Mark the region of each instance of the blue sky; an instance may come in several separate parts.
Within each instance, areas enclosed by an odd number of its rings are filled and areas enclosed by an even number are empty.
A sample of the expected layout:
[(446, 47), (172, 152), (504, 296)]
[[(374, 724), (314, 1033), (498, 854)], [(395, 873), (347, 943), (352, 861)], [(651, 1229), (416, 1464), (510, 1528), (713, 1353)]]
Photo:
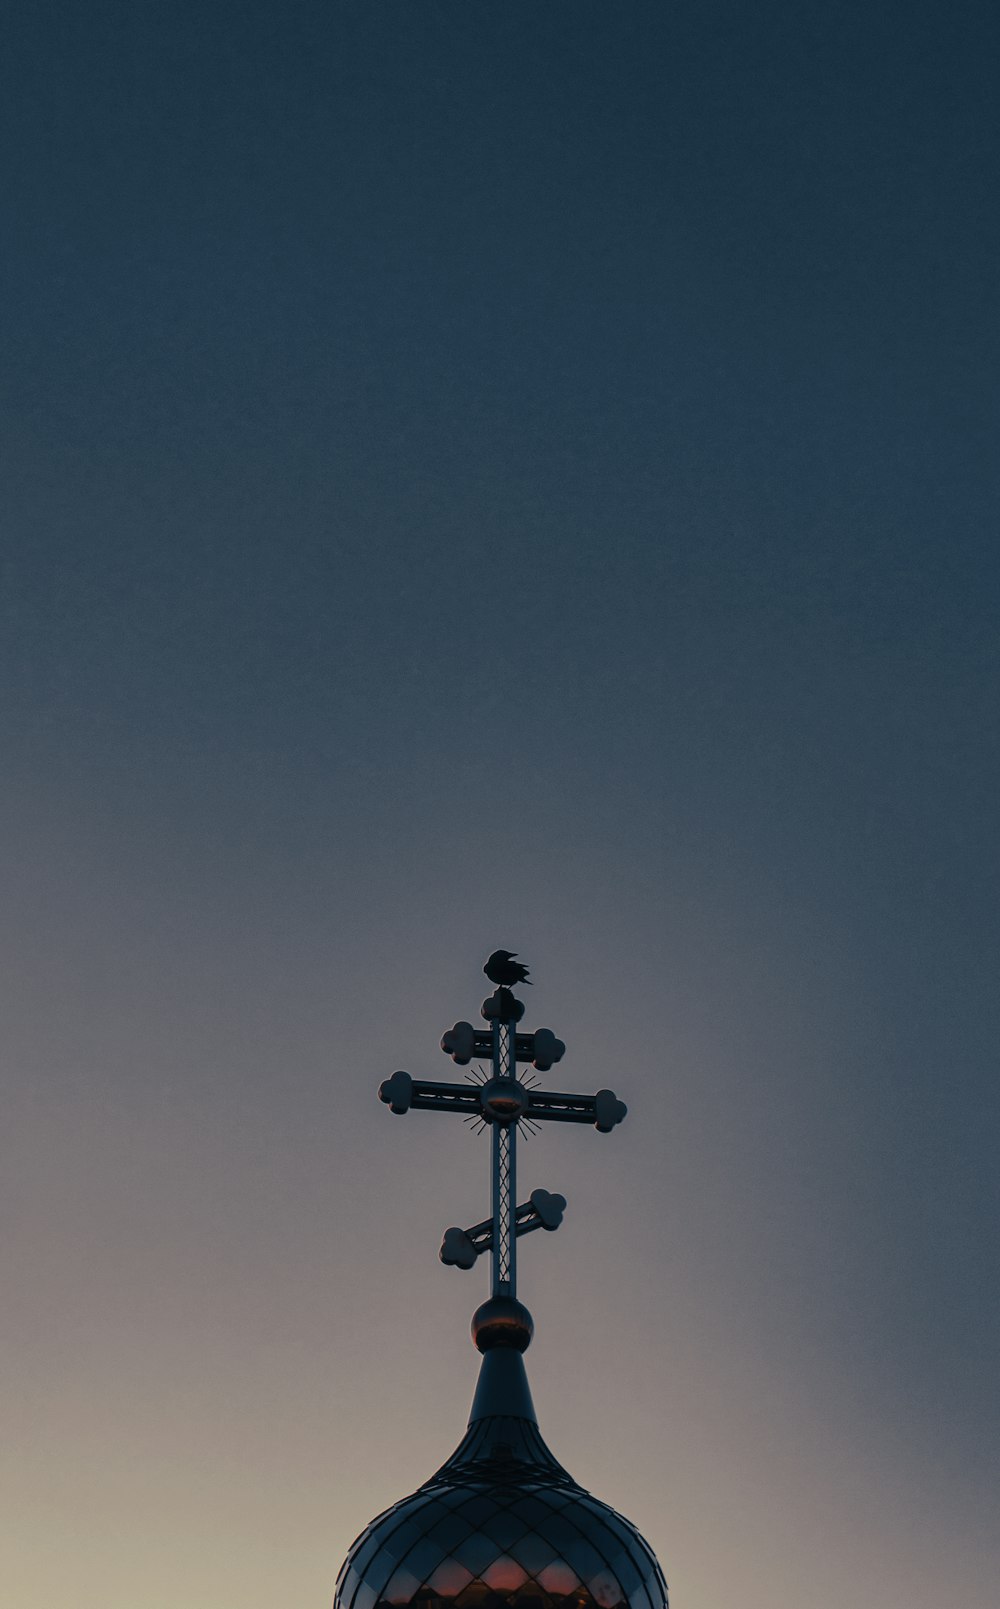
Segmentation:
[(373, 1093), (394, 1066), (441, 1077), (440, 1032), (478, 1007), (484, 955), (504, 944), (533, 965), (532, 1011), (566, 1040), (565, 1086), (615, 1085), (632, 1115), (613, 1137), (547, 1132), (527, 1149), (523, 1178), (569, 1197), (561, 1234), (526, 1243), (522, 1284), (538, 1325), (531, 1374), (544, 1431), (579, 1479), (638, 1520), (663, 1559), (677, 1609), (834, 1609), (846, 1590), (883, 1609), (950, 1599), (985, 1609), (995, 1595), (997, 1008), (997, 24), (993, 7), (655, 5), (428, 3), (368, 6), (32, 5), (9, 20), (3, 60), (2, 663), (5, 1116), (0, 1251), (12, 1434), (0, 1459), (17, 1609), (167, 1609), (327, 1602), (346, 1545), (369, 1516), (428, 1475), (459, 1437), (476, 1368), (465, 1327), (480, 1286), (435, 1261), (441, 1229), (482, 1215), (484, 1148), (438, 1119), (393, 1121)]

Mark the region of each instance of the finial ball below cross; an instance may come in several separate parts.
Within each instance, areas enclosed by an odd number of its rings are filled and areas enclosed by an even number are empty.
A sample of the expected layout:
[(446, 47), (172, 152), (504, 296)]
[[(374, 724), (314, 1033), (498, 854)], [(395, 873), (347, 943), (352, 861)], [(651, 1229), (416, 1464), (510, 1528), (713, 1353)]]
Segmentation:
[[(484, 1251), (492, 1256), (492, 1299), (516, 1303), (516, 1239), (536, 1229), (554, 1230), (560, 1225), (566, 1198), (536, 1189), (525, 1203), (516, 1204), (516, 1143), (518, 1132), (535, 1133), (539, 1124), (550, 1121), (591, 1124), (604, 1134), (612, 1131), (626, 1117), (627, 1109), (611, 1090), (601, 1089), (593, 1097), (540, 1090), (537, 1080), (518, 1077), (518, 1063), (529, 1064), (538, 1072), (545, 1072), (562, 1059), (566, 1046), (547, 1028), (524, 1034), (516, 1031), (525, 1007), (512, 993), (513, 985), (530, 983), (527, 966), (516, 960), (516, 952), (495, 950), (482, 969), (497, 988), (480, 1009), (487, 1030), (478, 1030), (463, 1019), (443, 1035), (440, 1048), (462, 1067), (479, 1058), (490, 1063), (490, 1073), (467, 1074), (465, 1084), (421, 1080), (399, 1070), (379, 1086), (379, 1098), (398, 1116), (411, 1110), (458, 1111), (476, 1132), (491, 1131), (492, 1215), (468, 1230), (448, 1229), (440, 1251), (441, 1260), (452, 1267), (471, 1268)], [(480, 1348), (515, 1344), (511, 1327), (490, 1323), (475, 1339)], [(523, 1325), (515, 1326), (521, 1350), (531, 1338)]]

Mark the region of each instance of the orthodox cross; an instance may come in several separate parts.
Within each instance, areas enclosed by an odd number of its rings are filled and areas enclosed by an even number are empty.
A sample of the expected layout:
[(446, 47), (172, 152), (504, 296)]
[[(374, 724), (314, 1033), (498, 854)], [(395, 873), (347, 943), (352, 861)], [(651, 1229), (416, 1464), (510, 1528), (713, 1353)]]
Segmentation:
[(439, 1254), (445, 1264), (470, 1269), (483, 1252), (492, 1254), (492, 1296), (516, 1298), (516, 1239), (539, 1228), (555, 1231), (566, 1205), (565, 1197), (536, 1189), (523, 1204), (516, 1204), (516, 1146), (519, 1127), (531, 1131), (542, 1122), (586, 1123), (607, 1134), (626, 1117), (627, 1107), (607, 1088), (589, 1096), (546, 1091), (518, 1077), (518, 1063), (528, 1064), (542, 1074), (562, 1059), (566, 1047), (549, 1029), (517, 1032), (525, 1007), (511, 992), (511, 983), (528, 982), (526, 969), (507, 951), (496, 951), (483, 969), (498, 988), (482, 1003), (481, 1014), (488, 1027), (484, 1031), (463, 1020), (458, 1022), (442, 1036), (441, 1048), (458, 1066), (467, 1066), (475, 1057), (490, 1061), (490, 1072), (460, 1084), (417, 1079), (399, 1070), (379, 1086), (379, 1097), (395, 1115), (417, 1110), (457, 1112), (479, 1132), (487, 1128), (491, 1136), (491, 1216), (467, 1230), (447, 1229)]

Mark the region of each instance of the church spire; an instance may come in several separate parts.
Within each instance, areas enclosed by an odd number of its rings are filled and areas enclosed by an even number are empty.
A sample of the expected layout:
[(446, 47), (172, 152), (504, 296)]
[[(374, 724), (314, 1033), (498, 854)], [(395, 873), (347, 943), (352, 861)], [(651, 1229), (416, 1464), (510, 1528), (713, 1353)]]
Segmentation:
[(522, 1357), (534, 1333), (531, 1315), (517, 1298), (517, 1242), (535, 1229), (556, 1230), (566, 1205), (565, 1198), (537, 1188), (519, 1205), (516, 1200), (516, 1148), (520, 1131), (551, 1121), (590, 1124), (607, 1134), (623, 1120), (627, 1110), (610, 1089), (588, 1096), (543, 1090), (538, 1077), (562, 1059), (565, 1047), (550, 1030), (517, 1031), (525, 1009), (511, 988), (530, 979), (512, 951), (494, 951), (484, 969), (496, 988), (481, 1007), (485, 1031), (460, 1020), (442, 1037), (442, 1048), (458, 1066), (482, 1063), (463, 1083), (431, 1082), (399, 1070), (380, 1086), (379, 1097), (398, 1116), (412, 1110), (455, 1112), (490, 1139), (491, 1214), (468, 1229), (447, 1229), (440, 1254), (445, 1264), (470, 1270), (488, 1252), (491, 1266), (490, 1295), (473, 1316), (472, 1336), (483, 1357), (467, 1432), (452, 1455), (419, 1489), (375, 1518), (351, 1546), (338, 1579), (333, 1609), (667, 1609), (667, 1587), (653, 1551), (631, 1523), (578, 1485), (549, 1450), (539, 1430)]

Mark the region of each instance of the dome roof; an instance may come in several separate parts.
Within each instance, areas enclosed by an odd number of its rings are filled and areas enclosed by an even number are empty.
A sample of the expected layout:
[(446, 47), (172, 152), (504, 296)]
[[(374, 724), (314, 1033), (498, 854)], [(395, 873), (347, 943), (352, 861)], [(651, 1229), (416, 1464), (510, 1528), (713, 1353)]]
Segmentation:
[(539, 1433), (520, 1352), (499, 1345), (486, 1352), (467, 1433), (453, 1455), (424, 1485), (373, 1520), (351, 1547), (337, 1583), (334, 1609), (393, 1609), (416, 1604), (423, 1609), (656, 1609), (667, 1609), (667, 1585), (652, 1550), (631, 1523), (580, 1487), (552, 1455)]

